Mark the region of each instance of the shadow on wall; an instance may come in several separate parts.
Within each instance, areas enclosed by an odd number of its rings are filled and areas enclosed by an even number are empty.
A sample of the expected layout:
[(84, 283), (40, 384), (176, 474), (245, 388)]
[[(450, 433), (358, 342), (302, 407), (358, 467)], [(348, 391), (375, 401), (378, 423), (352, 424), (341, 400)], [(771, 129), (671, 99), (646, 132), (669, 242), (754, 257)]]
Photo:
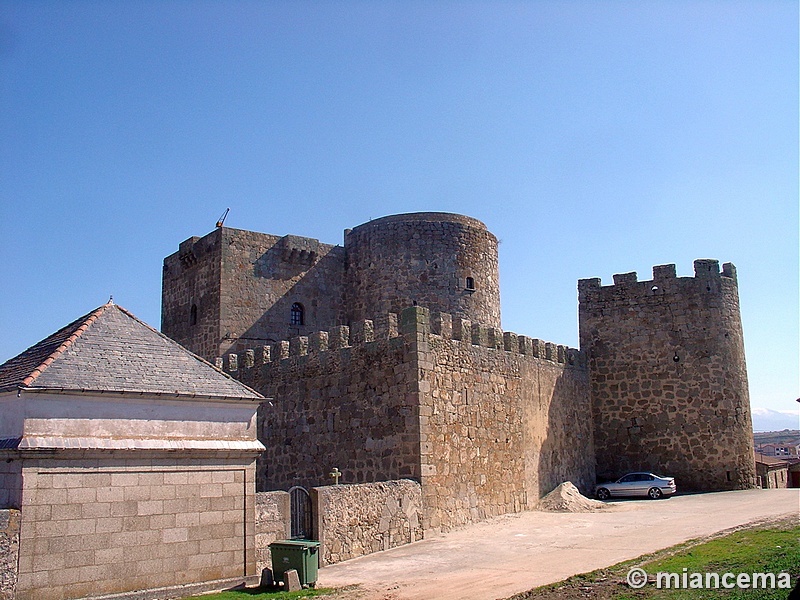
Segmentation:
[(538, 498), (542, 497), (564, 482), (570, 481), (586, 496), (592, 493), (595, 480), (595, 455), (592, 431), (592, 420), (587, 370), (568, 368), (564, 370), (557, 369), (554, 365), (542, 364), (539, 368), (540, 390), (548, 389), (548, 383), (552, 382), (552, 393), (548, 397), (544, 392), (540, 394), (541, 407), (547, 414), (543, 441), (538, 453)]
[[(253, 265), (253, 277), (257, 280), (271, 279), (276, 281), (276, 289), (273, 293), (278, 298), (238, 338), (230, 339), (230, 352), (236, 352), (327, 329), (341, 324), (342, 319), (341, 302), (341, 282), (343, 278), (343, 267), (341, 257), (330, 251), (317, 259), (310, 253), (290, 252), (279, 242), (264, 253)], [(302, 316), (299, 320), (292, 313), (292, 306), (297, 303), (302, 307)], [(297, 280), (284, 289), (292, 280)]]

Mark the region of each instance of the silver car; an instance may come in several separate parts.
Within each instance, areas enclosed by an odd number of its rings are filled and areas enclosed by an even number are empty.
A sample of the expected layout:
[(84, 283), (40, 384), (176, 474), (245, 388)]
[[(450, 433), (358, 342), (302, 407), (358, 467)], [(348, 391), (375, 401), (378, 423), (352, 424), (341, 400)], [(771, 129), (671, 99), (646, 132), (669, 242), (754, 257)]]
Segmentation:
[(640, 496), (655, 499), (674, 494), (676, 490), (675, 480), (671, 477), (663, 477), (645, 472), (634, 472), (622, 477), (615, 482), (595, 485), (595, 494), (598, 499), (605, 500), (611, 497), (630, 496)]

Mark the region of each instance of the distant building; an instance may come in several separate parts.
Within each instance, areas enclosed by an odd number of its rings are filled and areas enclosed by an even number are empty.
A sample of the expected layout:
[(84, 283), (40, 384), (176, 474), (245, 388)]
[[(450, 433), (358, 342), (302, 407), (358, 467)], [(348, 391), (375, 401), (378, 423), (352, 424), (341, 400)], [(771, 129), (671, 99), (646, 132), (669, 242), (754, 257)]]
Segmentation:
[(760, 487), (766, 489), (789, 487), (789, 465), (787, 461), (762, 454), (756, 452), (755, 457), (756, 472), (758, 477)]
[(759, 444), (757, 447), (757, 452), (763, 455), (778, 458), (796, 458), (798, 455), (798, 446), (789, 444)]

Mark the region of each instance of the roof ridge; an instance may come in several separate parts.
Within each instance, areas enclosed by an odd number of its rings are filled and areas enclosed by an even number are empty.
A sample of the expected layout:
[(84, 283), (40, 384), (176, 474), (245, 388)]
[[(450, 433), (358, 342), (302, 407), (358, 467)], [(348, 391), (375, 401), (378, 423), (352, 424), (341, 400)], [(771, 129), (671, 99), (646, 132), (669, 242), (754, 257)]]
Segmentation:
[(20, 383), (20, 387), (28, 387), (46, 370), (48, 366), (69, 348), (108, 307), (113, 306), (113, 303), (107, 303), (88, 314), (86, 320), (54, 351), (39, 365)]

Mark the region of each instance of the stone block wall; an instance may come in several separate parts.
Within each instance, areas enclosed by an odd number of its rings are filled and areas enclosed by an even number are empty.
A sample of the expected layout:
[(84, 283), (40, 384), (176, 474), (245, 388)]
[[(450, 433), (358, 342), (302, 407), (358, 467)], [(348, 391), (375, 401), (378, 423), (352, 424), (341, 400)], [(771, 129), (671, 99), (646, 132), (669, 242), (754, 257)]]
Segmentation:
[(753, 487), (755, 482), (751, 418), (735, 266), (729, 263), (720, 270), (718, 260), (697, 260), (694, 277), (676, 277), (675, 265), (655, 266), (651, 281), (637, 281), (636, 272), (614, 276), (614, 285), (601, 287), (599, 278), (579, 281), (581, 348), (588, 353), (592, 383), (591, 388), (598, 477), (615, 478), (629, 471), (642, 470), (675, 477), (679, 490), (712, 491)]
[(421, 464), (426, 530), (447, 530), (501, 514), (535, 508), (539, 498), (564, 481), (571, 481), (586, 494), (594, 483), (593, 442), (588, 394), (588, 375), (583, 355), (576, 350), (471, 323), (448, 314), (432, 313), (420, 308), (417, 317), (420, 378)]
[(349, 321), (357, 321), (390, 312), (399, 312), (413, 305), (424, 306), (496, 327), (500, 327), (500, 300), (497, 240), (481, 221), (462, 215), (424, 212), (389, 216), (371, 221), (346, 232), (345, 245), (347, 260), (346, 308)]
[(218, 355), (221, 336), (219, 315), (222, 242), (221, 230), (218, 229), (202, 238), (192, 237), (181, 243), (178, 251), (164, 259), (162, 278), (161, 331), (191, 351), (206, 358)]
[(223, 362), (225, 370), (269, 398), (259, 409), (258, 436), (267, 449), (258, 460), (258, 491), (285, 489), (298, 485), (309, 488), (331, 483), (330, 473), (335, 466), (343, 473), (341, 483), (357, 483), (419, 477), (418, 408), (415, 404), (416, 377), (404, 338), (399, 334), (396, 315), (386, 315), (382, 320), (357, 322), (351, 327), (342, 327), (227, 356)]
[(289, 539), (291, 534), (290, 494), (281, 490), (271, 492), (260, 492), (255, 494), (255, 545), (257, 570), (259, 574), (266, 568), (271, 568), (271, 554), (269, 546), (272, 542)]
[(1, 509), (0, 514), (0, 600), (14, 600), (17, 581), (17, 574), (19, 550), (20, 512), (14, 509)]
[[(179, 251), (164, 259), (162, 302), (162, 332), (208, 360), (226, 353), (305, 334), (341, 323), (345, 249), (300, 236), (278, 236), (229, 228), (218, 228), (202, 238), (190, 238), (181, 243)], [(303, 324), (291, 324), (291, 308), (296, 302), (303, 306)], [(191, 313), (196, 306), (196, 324)]]
[(781, 467), (777, 468), (756, 462), (756, 467), (757, 481), (760, 488), (767, 489), (785, 488), (789, 487), (789, 473), (787, 467)]
[(258, 467), (258, 489), (288, 489), (293, 485), (315, 487), (329, 483), (332, 468), (341, 470), (343, 483), (363, 483), (408, 478), (420, 480), (424, 496), (424, 530), (446, 530), (496, 515), (533, 508), (541, 496), (566, 480), (588, 493), (594, 482), (594, 457), (588, 378), (584, 356), (576, 350), (477, 325), (445, 313), (433, 314), (423, 307), (410, 307), (398, 318), (391, 314), (376, 327), (371, 320), (225, 357), (223, 365), (230, 373), (268, 397), (259, 417), (259, 438), (267, 448)]
[(315, 488), (313, 495), (321, 550), (320, 565), (327, 565), (407, 544), (422, 539), (422, 495), (419, 483), (409, 480), (401, 480), (365, 484), (328, 486)]
[(254, 478), (253, 458), (166, 458), (162, 456), (113, 458), (111, 452), (68, 459), (63, 455), (58, 460), (26, 459), (23, 471), (25, 482), (22, 511), (26, 522), (20, 534), (19, 575), (16, 600), (58, 600), (215, 581), (242, 582), (255, 575)]

